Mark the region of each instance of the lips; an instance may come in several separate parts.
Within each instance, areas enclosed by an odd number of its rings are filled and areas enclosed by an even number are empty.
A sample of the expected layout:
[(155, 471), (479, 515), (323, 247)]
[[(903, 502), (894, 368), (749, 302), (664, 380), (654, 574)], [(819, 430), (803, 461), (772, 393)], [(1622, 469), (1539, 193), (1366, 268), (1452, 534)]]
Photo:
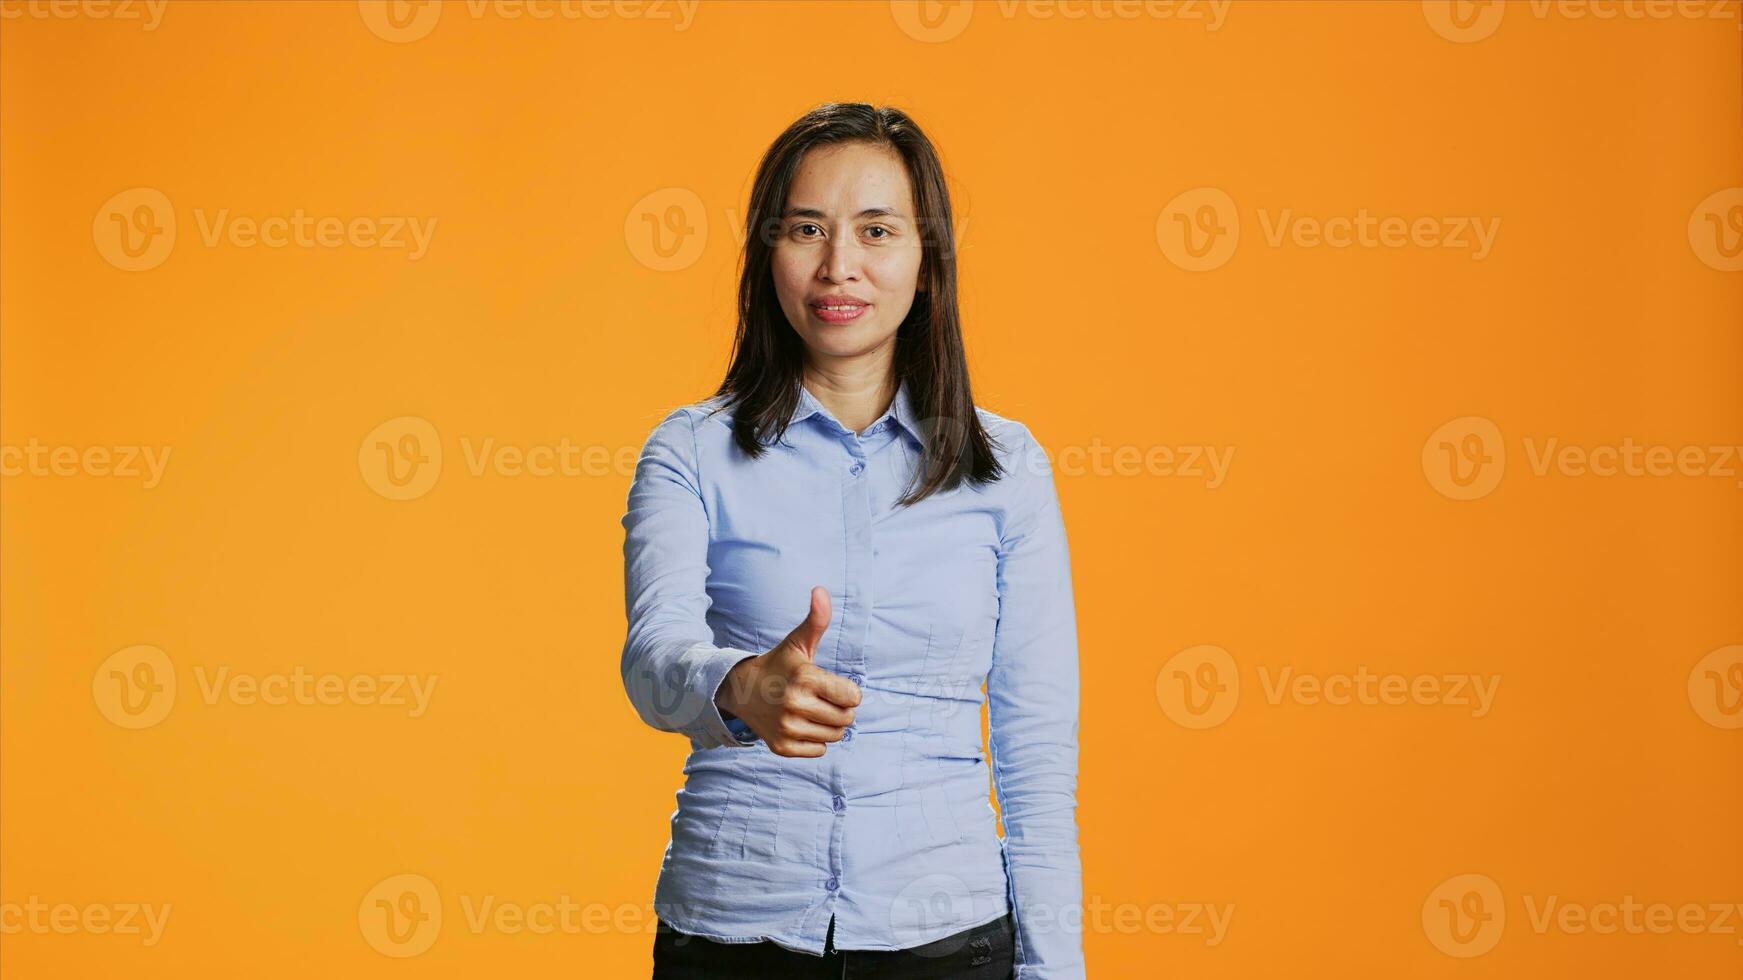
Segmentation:
[(857, 319), (870, 304), (855, 297), (841, 294), (836, 294), (813, 301), (810, 306), (815, 316), (826, 323), (845, 323)]
[(812, 309), (834, 308), (838, 311), (849, 311), (871, 304), (857, 298), (849, 296), (834, 295), (817, 299), (811, 303)]

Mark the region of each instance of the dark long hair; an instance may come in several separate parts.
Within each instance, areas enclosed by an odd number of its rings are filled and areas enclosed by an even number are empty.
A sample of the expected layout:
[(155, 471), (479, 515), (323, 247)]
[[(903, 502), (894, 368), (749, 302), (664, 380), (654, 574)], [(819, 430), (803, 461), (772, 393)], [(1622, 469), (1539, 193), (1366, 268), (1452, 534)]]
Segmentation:
[(738, 318), (730, 367), (716, 392), (734, 411), (734, 441), (748, 456), (759, 459), (769, 441), (781, 438), (798, 400), (804, 360), (803, 342), (780, 307), (770, 270), (775, 230), (779, 229), (790, 186), (805, 152), (818, 145), (860, 142), (889, 147), (904, 160), (914, 196), (924, 255), (919, 275), (926, 288), (917, 290), (912, 307), (897, 331), (893, 381), (905, 384), (925, 442), (914, 486), (898, 503), (908, 506), (939, 490), (956, 489), (965, 478), (978, 487), (1003, 475), (972, 399), (957, 302), (956, 267), (951, 206), (941, 162), (930, 141), (910, 117), (898, 109), (859, 103), (830, 103), (812, 109), (789, 126), (770, 146), (757, 168), (748, 206), (739, 281)]

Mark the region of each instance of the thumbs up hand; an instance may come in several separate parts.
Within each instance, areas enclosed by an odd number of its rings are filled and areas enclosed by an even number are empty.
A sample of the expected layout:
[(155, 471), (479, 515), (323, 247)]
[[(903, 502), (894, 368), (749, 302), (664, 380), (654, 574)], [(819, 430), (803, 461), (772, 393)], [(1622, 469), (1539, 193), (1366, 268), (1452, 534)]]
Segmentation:
[(777, 755), (813, 758), (823, 756), (827, 743), (839, 741), (862, 699), (860, 688), (849, 679), (816, 666), (813, 659), (831, 619), (831, 603), (827, 589), (819, 585), (812, 589), (810, 609), (806, 619), (769, 652), (742, 660), (729, 672), (714, 698), (718, 707), (743, 720)]

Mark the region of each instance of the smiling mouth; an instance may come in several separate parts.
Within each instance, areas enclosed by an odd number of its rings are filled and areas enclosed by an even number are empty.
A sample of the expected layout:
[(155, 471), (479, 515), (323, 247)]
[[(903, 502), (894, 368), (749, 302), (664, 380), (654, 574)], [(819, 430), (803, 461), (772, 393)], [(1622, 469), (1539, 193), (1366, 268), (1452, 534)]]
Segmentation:
[(871, 304), (814, 304), (810, 308), (817, 318), (828, 323), (846, 323), (858, 318)]

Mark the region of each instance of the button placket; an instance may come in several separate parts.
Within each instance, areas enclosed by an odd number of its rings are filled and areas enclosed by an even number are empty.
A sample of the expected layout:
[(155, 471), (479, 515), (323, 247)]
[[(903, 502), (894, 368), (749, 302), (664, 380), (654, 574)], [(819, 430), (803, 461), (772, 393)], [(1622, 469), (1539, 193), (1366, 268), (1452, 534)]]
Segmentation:
[[(839, 623), (840, 635), (834, 669), (856, 684), (864, 683), (865, 653), (872, 603), (872, 536), (873, 508), (870, 481), (860, 478), (866, 469), (865, 446), (857, 436), (850, 435), (846, 445), (853, 458), (842, 485), (845, 574)], [(848, 791), (841, 762), (841, 752), (827, 754), (831, 806), (835, 818), (831, 823), (825, 886), (830, 899), (837, 895), (841, 882)], [(851, 725), (842, 737), (844, 742), (852, 738)]]
[(849, 475), (857, 476), (863, 472), (865, 468), (866, 452), (864, 443), (858, 434), (849, 432), (847, 438), (847, 444), (852, 460), (848, 468)]

